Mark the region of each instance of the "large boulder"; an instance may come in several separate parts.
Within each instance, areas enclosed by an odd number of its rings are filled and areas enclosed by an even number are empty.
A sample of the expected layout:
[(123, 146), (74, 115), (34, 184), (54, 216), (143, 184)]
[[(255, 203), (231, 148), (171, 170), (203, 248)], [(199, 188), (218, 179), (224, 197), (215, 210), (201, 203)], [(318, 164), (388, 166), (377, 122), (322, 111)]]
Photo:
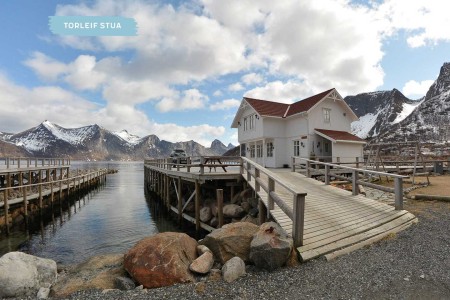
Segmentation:
[(183, 283), (196, 281), (193, 275), (189, 270), (189, 266), (197, 257), (196, 249), (197, 245), (197, 241), (183, 233), (165, 232), (141, 240), (131, 249), (125, 254), (124, 261), (124, 267), (134, 280), (146, 288), (154, 288), (172, 285), (176, 283)]
[(240, 257), (243, 261), (249, 262), (250, 246), (253, 236), (258, 230), (258, 226), (247, 222), (238, 222), (225, 225), (221, 228), (216, 230), (209, 234), (202, 240), (199, 243), (208, 247), (213, 253), (216, 260), (223, 264), (235, 256)]
[(128, 274), (123, 267), (123, 254), (106, 254), (94, 256), (81, 263), (65, 269), (60, 275), (56, 283), (52, 288), (51, 295), (57, 297), (65, 297), (79, 290), (99, 289), (102, 290), (113, 289), (117, 287), (117, 278), (124, 277)]
[(244, 216), (245, 215), (245, 211), (244, 210), (241, 206), (234, 204), (228, 204), (223, 207), (223, 213), (225, 217), (234, 218), (240, 218)]
[(234, 257), (232, 258), (226, 262), (222, 268), (223, 279), (227, 282), (231, 282), (246, 274), (245, 269), (245, 264), (243, 260), (238, 257)]
[(293, 247), (293, 241), (291, 237), (289, 237), (285, 230), (280, 227), (276, 222), (268, 222), (261, 225), (258, 231), (254, 236), (251, 242), (250, 249), (250, 259), (256, 266), (264, 269), (271, 270), (284, 266), (289, 258)]
[(35, 297), (41, 288), (48, 288), (53, 285), (57, 278), (57, 265), (55, 261), (30, 255), (20, 252), (10, 252), (0, 257), (0, 298), (9, 297), (22, 297), (31, 296)]

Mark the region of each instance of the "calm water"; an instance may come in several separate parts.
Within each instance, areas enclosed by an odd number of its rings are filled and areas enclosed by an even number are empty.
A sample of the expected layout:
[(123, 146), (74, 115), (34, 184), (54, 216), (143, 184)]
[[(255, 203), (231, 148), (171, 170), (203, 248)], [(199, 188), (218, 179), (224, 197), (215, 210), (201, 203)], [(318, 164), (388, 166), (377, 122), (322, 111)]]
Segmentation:
[(54, 216), (42, 221), (31, 233), (15, 233), (8, 238), (0, 240), (0, 254), (18, 249), (37, 256), (50, 258), (62, 264), (68, 264), (82, 261), (93, 255), (112, 253), (124, 253), (138, 241), (144, 237), (167, 231), (179, 231), (175, 223), (158, 213), (159, 209), (149, 205), (150, 201), (146, 197), (144, 191), (143, 162), (114, 162), (96, 163), (74, 162), (71, 169), (98, 168), (110, 168), (119, 170), (117, 174), (108, 175), (106, 184), (77, 201), (69, 209), (65, 204), (62, 212), (55, 212)]

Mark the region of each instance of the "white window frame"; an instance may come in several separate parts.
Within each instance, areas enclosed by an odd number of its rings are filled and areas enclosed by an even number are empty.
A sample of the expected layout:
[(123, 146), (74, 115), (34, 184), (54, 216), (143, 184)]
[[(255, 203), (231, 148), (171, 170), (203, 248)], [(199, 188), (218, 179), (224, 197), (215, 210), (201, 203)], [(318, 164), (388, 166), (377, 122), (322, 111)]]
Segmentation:
[(251, 158), (255, 158), (255, 145), (250, 145), (250, 156)]
[(244, 131), (247, 131), (248, 129), (248, 118), (246, 117), (244, 117), (243, 120)]
[(329, 108), (325, 108), (321, 109), (323, 110), (323, 115), (324, 123), (330, 123), (331, 117), (331, 109)]
[(260, 158), (263, 157), (263, 148), (262, 146), (264, 145), (260, 144), (257, 144), (256, 147), (256, 157)]
[(300, 140), (295, 140), (293, 141), (294, 145), (294, 156), (299, 157), (300, 155)]
[(273, 151), (274, 147), (273, 146), (273, 142), (267, 142), (266, 145), (266, 153), (267, 157), (273, 157)]

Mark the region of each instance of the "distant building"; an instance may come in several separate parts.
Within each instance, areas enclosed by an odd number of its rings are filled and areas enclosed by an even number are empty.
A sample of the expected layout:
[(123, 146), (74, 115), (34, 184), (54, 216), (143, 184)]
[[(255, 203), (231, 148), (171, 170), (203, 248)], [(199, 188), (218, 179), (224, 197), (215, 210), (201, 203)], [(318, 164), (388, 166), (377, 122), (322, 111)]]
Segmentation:
[(292, 104), (287, 104), (244, 97), (234, 119), (231, 128), (238, 128), (238, 139), (241, 149), (241, 155), (246, 157), (266, 167), (273, 167), (278, 168), (287, 165), (291, 166), (291, 157), (296, 156), (306, 158), (314, 157), (323, 161), (338, 162), (355, 161), (356, 156), (362, 160), (365, 141), (350, 133), (350, 124), (359, 119), (334, 88)]

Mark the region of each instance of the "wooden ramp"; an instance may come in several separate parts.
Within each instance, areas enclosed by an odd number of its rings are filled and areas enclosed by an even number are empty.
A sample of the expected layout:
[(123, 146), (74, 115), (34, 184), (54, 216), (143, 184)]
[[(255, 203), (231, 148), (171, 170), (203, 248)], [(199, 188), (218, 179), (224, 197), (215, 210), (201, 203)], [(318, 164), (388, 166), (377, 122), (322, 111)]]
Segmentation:
[[(302, 189), (307, 193), (305, 208), (304, 240), (303, 245), (297, 249), (303, 262), (324, 255), (330, 259), (357, 249), (377, 241), (389, 235), (400, 231), (417, 222), (416, 217), (405, 210), (395, 210), (392, 206), (367, 198), (362, 195), (353, 196), (350, 192), (322, 183), (316, 180), (297, 173), (291, 172), (286, 169), (270, 169), (286, 182)], [(275, 209), (270, 211), (272, 216), (288, 233), (292, 235), (292, 222), (280, 208), (275, 204)], [(292, 195), (281, 186), (276, 184), (275, 189), (277, 193), (286, 203), (292, 207)], [(267, 206), (268, 195), (262, 188), (258, 195)], [(253, 176), (249, 183), (254, 189), (255, 185)]]

